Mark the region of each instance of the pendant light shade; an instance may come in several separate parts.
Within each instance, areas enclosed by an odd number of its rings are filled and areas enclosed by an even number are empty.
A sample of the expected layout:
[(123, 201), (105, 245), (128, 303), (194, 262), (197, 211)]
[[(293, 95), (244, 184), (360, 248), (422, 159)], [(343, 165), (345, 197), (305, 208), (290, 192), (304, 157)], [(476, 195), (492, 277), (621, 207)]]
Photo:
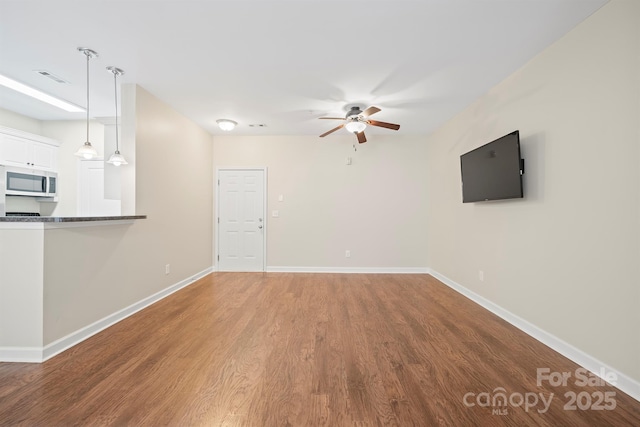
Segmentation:
[(125, 74), (123, 70), (113, 66), (110, 66), (106, 69), (112, 73), (114, 77), (115, 111), (115, 118), (116, 150), (110, 157), (107, 162), (107, 163), (117, 166), (129, 164), (122, 155), (119, 150), (119, 142), (118, 119), (118, 108), (117, 85), (117, 76)]
[(117, 149), (110, 157), (107, 162), (107, 163), (112, 164), (115, 166), (117, 166), (129, 164)]
[(97, 150), (93, 147), (89, 141), (86, 141), (75, 153), (76, 156), (81, 157), (88, 160), (98, 156)]
[(91, 58), (98, 57), (98, 53), (88, 48), (78, 47), (78, 51), (79, 51), (86, 56), (87, 82), (87, 101), (86, 110), (87, 114), (86, 121), (86, 142), (76, 151), (75, 155), (82, 158), (87, 159), (91, 159), (98, 156), (98, 154), (96, 150), (89, 141), (89, 120), (90, 116), (89, 109), (89, 62)]

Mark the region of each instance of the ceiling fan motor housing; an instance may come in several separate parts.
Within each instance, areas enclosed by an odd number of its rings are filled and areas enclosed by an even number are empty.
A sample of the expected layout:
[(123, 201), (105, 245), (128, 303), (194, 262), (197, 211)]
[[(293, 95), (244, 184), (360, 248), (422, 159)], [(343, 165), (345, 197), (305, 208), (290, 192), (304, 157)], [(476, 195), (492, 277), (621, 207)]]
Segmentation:
[(357, 106), (352, 106), (350, 110), (347, 112), (346, 117), (348, 119), (354, 116), (356, 116), (360, 115), (363, 111)]

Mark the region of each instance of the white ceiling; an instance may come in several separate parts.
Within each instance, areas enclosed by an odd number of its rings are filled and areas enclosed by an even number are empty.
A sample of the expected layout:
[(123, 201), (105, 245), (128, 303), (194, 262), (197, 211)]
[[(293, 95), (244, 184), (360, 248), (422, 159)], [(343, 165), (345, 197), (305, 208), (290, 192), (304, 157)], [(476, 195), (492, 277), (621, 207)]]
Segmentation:
[[(429, 0), (417, 1), (298, 0), (170, 1), (163, 0), (109, 1), (0, 0), (0, 73), (84, 107), (86, 103), (85, 57), (75, 49), (80, 45), (97, 51), (101, 57), (91, 61), (91, 116), (100, 117), (113, 116), (113, 76), (104, 69), (111, 64), (126, 70), (121, 83), (136, 83), (212, 133), (223, 133), (214, 125), (217, 118), (228, 118), (240, 122), (233, 134), (279, 134), (318, 135), (340, 123), (316, 119), (326, 115), (343, 117), (345, 104), (359, 103), (383, 108), (374, 119), (401, 124), (400, 134), (425, 134), (431, 132), (602, 6), (607, 0)], [(84, 113), (68, 113), (23, 97), (7, 89), (0, 89), (0, 107), (42, 120), (83, 119)], [(44, 69), (70, 82), (59, 84), (34, 72)], [(266, 124), (267, 128), (250, 128), (248, 124)], [(387, 128), (367, 133), (388, 133)]]

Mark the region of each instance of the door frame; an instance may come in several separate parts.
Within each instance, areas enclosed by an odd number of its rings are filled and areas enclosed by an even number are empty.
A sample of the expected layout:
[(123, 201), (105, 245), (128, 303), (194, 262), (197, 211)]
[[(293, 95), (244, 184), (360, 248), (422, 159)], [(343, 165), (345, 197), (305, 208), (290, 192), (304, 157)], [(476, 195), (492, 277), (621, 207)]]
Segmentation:
[(213, 264), (215, 268), (215, 272), (219, 270), (219, 239), (220, 235), (219, 230), (220, 207), (219, 200), (219, 189), (220, 171), (262, 171), (263, 175), (263, 222), (264, 226), (263, 230), (264, 234), (263, 243), (263, 257), (262, 272), (266, 272), (267, 258), (267, 241), (268, 225), (267, 212), (268, 196), (267, 189), (268, 173), (268, 168), (266, 167), (216, 167), (216, 172), (213, 183), (214, 187), (214, 203), (215, 205), (214, 210), (215, 214), (214, 223), (214, 241)]

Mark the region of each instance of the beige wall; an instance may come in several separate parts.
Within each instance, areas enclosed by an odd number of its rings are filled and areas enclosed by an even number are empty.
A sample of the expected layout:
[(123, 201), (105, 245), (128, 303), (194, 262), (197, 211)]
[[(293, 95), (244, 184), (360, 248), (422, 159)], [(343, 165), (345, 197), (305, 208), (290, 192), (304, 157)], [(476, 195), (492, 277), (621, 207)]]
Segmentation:
[[(212, 266), (212, 191), (213, 171), (211, 163), (212, 143), (210, 135), (138, 86), (134, 91), (136, 102), (135, 157), (136, 161), (126, 167), (136, 168), (136, 203), (136, 213), (148, 215), (148, 219), (138, 221), (133, 224), (45, 230), (44, 245), (44, 341), (45, 345), (206, 269)], [(171, 273), (165, 276), (165, 264), (171, 264)]]
[[(425, 165), (426, 147), (424, 137), (376, 134), (369, 135), (369, 142), (359, 146), (357, 152), (352, 148), (354, 137), (345, 132), (322, 139), (316, 136), (214, 136), (214, 167), (268, 167), (268, 232), (267, 267), (390, 268), (426, 268), (427, 251), (426, 234), (427, 196), (424, 183), (428, 179)], [(279, 210), (279, 218), (270, 217), (273, 210)], [(351, 250), (351, 258), (345, 258), (345, 250)], [(352, 157), (352, 165), (346, 165), (347, 157)], [(280, 194), (285, 198), (283, 202), (277, 201)]]
[[(429, 137), (427, 158), (429, 174), (429, 266), (438, 272), (635, 379), (640, 379), (640, 209), (640, 1), (613, 1)], [(523, 157), (527, 160), (524, 181), (525, 200), (461, 204), (459, 155), (516, 129), (521, 131)], [(478, 270), (484, 270), (484, 282), (479, 281)]]
[(20, 130), (38, 135), (40, 135), (42, 131), (41, 124), (42, 122), (36, 119), (30, 118), (8, 110), (0, 108), (0, 125)]

